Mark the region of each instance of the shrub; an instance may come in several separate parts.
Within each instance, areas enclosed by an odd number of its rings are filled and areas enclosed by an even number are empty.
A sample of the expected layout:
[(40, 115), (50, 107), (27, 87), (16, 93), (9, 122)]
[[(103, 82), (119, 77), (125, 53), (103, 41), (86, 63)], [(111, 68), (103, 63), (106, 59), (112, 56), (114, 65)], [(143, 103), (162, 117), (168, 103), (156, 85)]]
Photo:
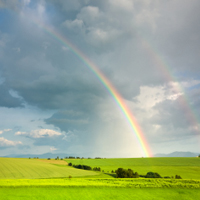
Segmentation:
[(73, 156), (69, 156), (69, 159), (75, 159), (75, 157)]
[(127, 170), (122, 168), (118, 168), (115, 172), (116, 172), (116, 177), (119, 178), (138, 178), (139, 176), (139, 175), (136, 171), (134, 174), (133, 170), (129, 169)]
[(139, 178), (139, 175), (136, 171), (134, 175), (135, 177), (133, 178)]
[(49, 158), (46, 160), (51, 160), (51, 158)]
[(74, 168), (82, 169), (87, 170), (91, 170), (93, 169), (89, 166), (85, 165), (79, 165), (81, 164), (77, 165), (73, 165)]
[(182, 179), (180, 175), (175, 175), (175, 179)]
[(146, 178), (162, 178), (158, 173), (154, 172), (149, 172), (146, 174)]
[(93, 171), (101, 171), (101, 168), (99, 167), (95, 167), (94, 166)]
[(72, 163), (68, 163), (68, 166), (72, 166)]
[(69, 178), (72, 178), (71, 174), (70, 176), (69, 174)]

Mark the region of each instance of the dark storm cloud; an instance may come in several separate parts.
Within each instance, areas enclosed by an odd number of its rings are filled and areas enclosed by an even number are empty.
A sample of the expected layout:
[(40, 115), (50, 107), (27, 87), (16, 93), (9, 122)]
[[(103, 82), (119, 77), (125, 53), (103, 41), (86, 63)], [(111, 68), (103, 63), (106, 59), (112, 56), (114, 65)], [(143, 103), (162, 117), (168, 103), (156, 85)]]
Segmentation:
[[(3, 66), (2, 74), (6, 79), (5, 84), (9, 85), (11, 88), (18, 92), (19, 95), (22, 96), (27, 103), (46, 109), (57, 109), (65, 107), (80, 107), (81, 103), (85, 107), (92, 107), (95, 103), (98, 96), (100, 97), (108, 94), (107, 93), (100, 83), (90, 71), (72, 53), (62, 48), (63, 46), (55, 42), (52, 38), (46, 37), (46, 35), (38, 33), (41, 37), (39, 40), (37, 34), (34, 37), (25, 27), (23, 35), (22, 37), (19, 33), (18, 43), (20, 44), (20, 53), (15, 53), (12, 58), (8, 57), (8, 52), (12, 51), (13, 47), (11, 46), (16, 46), (15, 39), (9, 41), (4, 49), (4, 56), (1, 61)], [(34, 38), (37, 42), (33, 42)], [(43, 43), (41, 38), (45, 41)]]
[(20, 4), (21, 3), (17, 0), (0, 0), (0, 8), (6, 8), (15, 10), (19, 8)]
[(87, 111), (82, 111), (81, 113), (80, 109), (77, 109), (77, 111), (73, 110), (60, 111), (54, 114), (54, 115), (44, 121), (48, 124), (52, 124), (57, 127), (64, 131), (74, 130), (74, 129), (83, 131), (87, 128), (90, 123), (90, 116), (89, 109), (87, 113)]
[[(31, 22), (38, 21), (52, 27), (80, 49), (105, 75), (128, 103), (134, 114), (139, 120), (147, 133), (147, 137), (151, 139), (157, 135), (157, 141), (174, 140), (182, 136), (186, 138), (194, 133), (193, 126), (179, 99), (171, 99), (160, 88), (170, 81), (163, 73), (162, 67), (167, 67), (168, 77), (177, 76), (172, 81), (180, 80), (188, 82), (199, 79), (199, 46), (200, 41), (199, 12), (200, 2), (195, 0), (189, 1), (168, 1), (164, 2), (140, 0), (101, 0), (89, 0), (27, 1), (6, 1), (0, 0), (1, 9), (12, 9), (12, 14), (2, 12), (2, 15), (6, 15), (4, 22), (0, 21), (0, 73), (4, 81), (0, 89), (0, 106), (9, 107), (21, 107), (21, 98), (26, 104), (39, 108), (42, 113), (50, 110), (55, 113), (43, 120), (47, 126), (57, 127), (64, 133), (55, 140), (48, 138), (31, 138), (36, 146), (51, 145), (62, 150), (69, 148), (76, 149), (73, 145), (81, 148), (86, 145), (90, 150), (95, 149), (95, 144), (100, 144), (96, 149), (101, 150), (104, 142), (109, 145), (115, 138), (116, 142), (112, 146), (112, 150), (119, 147), (119, 152), (124, 148), (120, 143), (123, 139), (122, 134), (128, 130), (120, 116), (115, 110), (116, 106), (110, 95), (100, 81), (64, 43), (57, 40), (36, 24)], [(151, 98), (152, 93), (143, 98), (143, 102), (133, 99), (140, 96), (144, 86), (150, 89), (158, 88), (163, 94), (160, 100)], [(199, 111), (199, 88), (187, 91), (190, 104), (193, 110)], [(153, 104), (143, 108), (144, 101), (148, 101)], [(20, 98), (13, 97), (10, 91), (14, 90)], [(129, 142), (125, 141), (123, 146), (132, 146)], [(156, 56), (160, 58), (163, 62), (156, 61)]]
[(0, 106), (3, 107), (13, 108), (16, 107), (21, 107), (22, 105), (22, 101), (18, 98), (13, 97), (9, 92), (9, 88), (4, 84), (0, 85)]

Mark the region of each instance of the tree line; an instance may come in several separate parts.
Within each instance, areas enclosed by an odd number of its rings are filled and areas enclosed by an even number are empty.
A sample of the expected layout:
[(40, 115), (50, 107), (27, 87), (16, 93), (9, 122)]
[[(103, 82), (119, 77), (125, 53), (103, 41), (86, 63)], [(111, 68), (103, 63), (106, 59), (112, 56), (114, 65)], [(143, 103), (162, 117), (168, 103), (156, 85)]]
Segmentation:
[[(161, 175), (156, 172), (149, 172), (145, 175), (140, 175), (136, 172), (135, 172), (131, 169), (127, 169), (119, 168), (114, 172), (112, 169), (112, 173), (116, 173), (116, 178), (140, 178), (138, 177), (147, 178), (169, 178), (182, 179), (180, 175), (175, 175), (175, 177), (168, 177), (170, 176), (161, 177)], [(96, 167), (92, 168), (91, 166), (78, 164), (79, 165), (77, 165), (70, 163), (69, 162), (68, 166), (73, 166), (74, 168), (86, 170), (101, 171), (101, 167)], [(103, 170), (102, 170), (103, 173), (105, 171)]]
[[(161, 175), (156, 172), (149, 172), (145, 175), (139, 175), (136, 171), (134, 174), (133, 170), (129, 169), (127, 170), (122, 168), (118, 168), (115, 172), (116, 174), (116, 178), (140, 178), (138, 177), (147, 178), (174, 178), (173, 176), (171, 177), (167, 176), (163, 177), (161, 177)], [(175, 179), (182, 179), (180, 175), (175, 175)]]

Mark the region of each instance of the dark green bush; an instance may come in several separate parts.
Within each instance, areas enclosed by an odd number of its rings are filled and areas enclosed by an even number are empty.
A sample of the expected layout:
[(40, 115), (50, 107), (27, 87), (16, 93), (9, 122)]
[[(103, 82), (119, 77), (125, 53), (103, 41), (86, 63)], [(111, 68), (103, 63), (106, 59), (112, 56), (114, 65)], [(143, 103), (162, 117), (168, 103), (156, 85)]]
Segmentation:
[(73, 156), (69, 156), (69, 159), (75, 159), (75, 157)]
[(81, 164), (77, 165), (73, 165), (74, 168), (82, 169), (87, 170), (91, 170), (93, 169), (89, 166), (85, 165), (79, 165)]
[(101, 168), (99, 167), (95, 167), (94, 166), (93, 171), (101, 171)]
[(146, 174), (146, 178), (162, 178), (158, 173), (154, 172), (149, 172)]
[(119, 178), (138, 178), (139, 176), (139, 175), (136, 171), (134, 174), (133, 170), (129, 169), (127, 170), (122, 168), (118, 168), (115, 172), (116, 173), (116, 177)]
[(175, 175), (175, 179), (182, 179), (180, 175)]

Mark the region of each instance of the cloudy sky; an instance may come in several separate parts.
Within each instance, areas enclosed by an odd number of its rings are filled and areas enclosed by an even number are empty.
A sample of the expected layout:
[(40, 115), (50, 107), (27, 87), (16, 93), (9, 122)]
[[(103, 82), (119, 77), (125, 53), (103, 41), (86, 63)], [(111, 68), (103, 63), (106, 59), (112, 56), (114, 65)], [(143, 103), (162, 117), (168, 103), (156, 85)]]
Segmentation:
[(119, 107), (105, 87), (83, 62), (63, 41), (59, 41), (55, 35), (46, 30), (52, 30), (66, 39), (84, 54), (105, 75), (121, 96), (140, 126), (152, 154), (161, 153), (169, 153), (175, 151), (190, 151), (200, 153), (200, 63), (200, 12), (200, 0), (170, 0), (166, 1), (134, 0), (14, 0), (0, 0), (0, 156), (12, 154), (40, 154), (48, 152), (85, 156), (120, 157), (138, 157), (145, 156), (144, 150)]

